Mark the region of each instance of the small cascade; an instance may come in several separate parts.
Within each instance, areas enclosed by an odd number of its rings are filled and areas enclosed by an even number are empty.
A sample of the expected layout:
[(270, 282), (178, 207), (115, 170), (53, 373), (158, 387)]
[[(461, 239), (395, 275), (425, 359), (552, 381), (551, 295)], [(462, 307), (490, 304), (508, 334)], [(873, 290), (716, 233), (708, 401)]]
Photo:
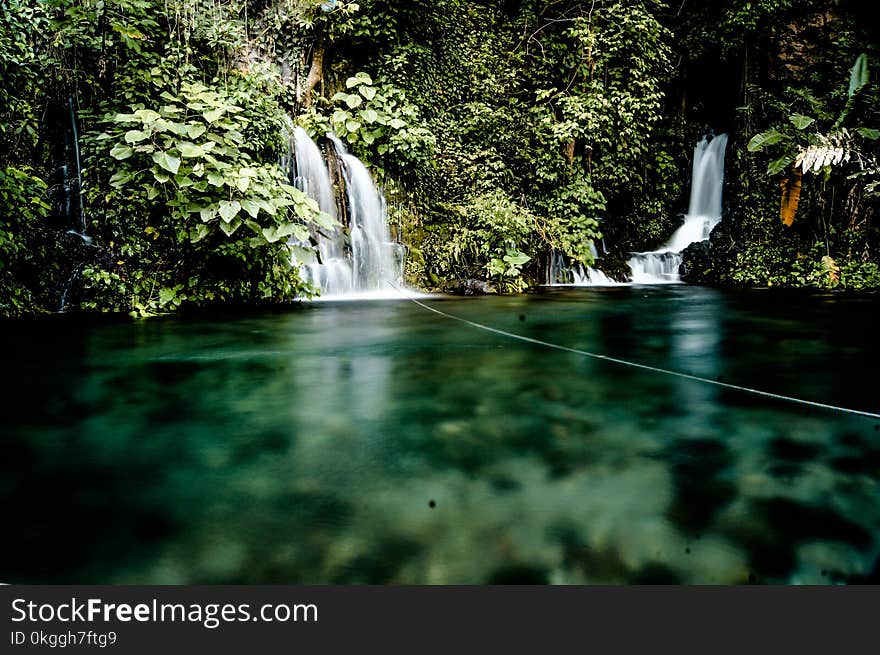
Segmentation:
[[(399, 283), (402, 276), (405, 251), (402, 245), (391, 242), (388, 226), (385, 200), (364, 164), (356, 157), (348, 152), (343, 143), (333, 135), (327, 134), (332, 142), (340, 165), (346, 199), (348, 234), (340, 227), (332, 231), (317, 230), (312, 234), (317, 243), (318, 261), (303, 267), (305, 279), (320, 289), (322, 297), (333, 297), (372, 292), (390, 292), (388, 281)], [(338, 218), (337, 205), (328, 165), (320, 149), (303, 128), (296, 127), (291, 138), (292, 153), (283, 162), (294, 185), (306, 193), (318, 203), (320, 209), (334, 218)]]
[[(548, 285), (553, 286), (615, 286), (622, 284), (613, 280), (600, 270), (579, 264), (571, 266), (564, 255), (556, 250), (551, 255), (548, 267)], [(598, 258), (598, 254), (595, 244), (591, 242), (590, 249), (594, 260)]]
[(637, 253), (632, 253), (629, 263), (633, 283), (639, 284), (680, 283), (679, 269), (682, 262), (681, 252), (693, 243), (708, 239), (713, 228), (722, 220), (722, 193), (724, 177), (724, 160), (728, 138), (725, 133), (710, 139), (706, 137), (695, 147), (693, 165), (690, 204), (685, 220), (663, 247), (656, 251)]

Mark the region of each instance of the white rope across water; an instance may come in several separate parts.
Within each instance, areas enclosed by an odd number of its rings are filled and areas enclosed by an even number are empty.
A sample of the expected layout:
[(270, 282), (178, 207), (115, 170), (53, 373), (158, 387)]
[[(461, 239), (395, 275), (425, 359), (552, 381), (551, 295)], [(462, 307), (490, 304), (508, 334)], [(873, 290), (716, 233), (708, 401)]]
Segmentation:
[(796, 404), (874, 419), (880, 419), (880, 414), (811, 401), (720, 381), (634, 362), (540, 340), (509, 332), (472, 321), (441, 311), (420, 301), (390, 281), (387, 283), (413, 303), (437, 315), (466, 324), (475, 328), (525, 342), (561, 351), (572, 353), (629, 367), (667, 375), (704, 383), (736, 391)]

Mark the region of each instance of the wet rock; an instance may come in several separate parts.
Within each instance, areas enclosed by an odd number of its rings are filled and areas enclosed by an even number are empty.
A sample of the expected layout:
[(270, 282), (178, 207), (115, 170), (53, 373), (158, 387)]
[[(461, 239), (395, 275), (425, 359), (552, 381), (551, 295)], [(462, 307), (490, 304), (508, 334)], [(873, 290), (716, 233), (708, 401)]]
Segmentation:
[(626, 282), (630, 281), (631, 273), (628, 263), (628, 256), (621, 252), (613, 251), (603, 255), (597, 259), (593, 267), (601, 271), (611, 279), (617, 282)]
[(467, 279), (457, 290), (457, 292), (466, 295), (488, 295), (496, 292), (496, 288), (488, 282), (483, 280)]
[(730, 272), (733, 267), (733, 259), (736, 255), (733, 251), (734, 239), (732, 222), (726, 218), (714, 228), (708, 240), (694, 243), (687, 247), (682, 253), (682, 264), (680, 268), (680, 274), (683, 281), (694, 284), (719, 285), (729, 282)]

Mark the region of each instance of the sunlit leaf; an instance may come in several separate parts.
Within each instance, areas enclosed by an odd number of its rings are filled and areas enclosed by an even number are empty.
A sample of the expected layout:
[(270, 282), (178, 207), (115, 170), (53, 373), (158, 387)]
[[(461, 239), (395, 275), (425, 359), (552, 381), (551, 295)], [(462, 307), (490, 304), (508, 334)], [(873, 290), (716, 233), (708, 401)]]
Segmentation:
[(798, 114), (794, 114), (789, 117), (789, 119), (794, 125), (798, 130), (804, 130), (815, 122), (815, 119), (804, 115)]
[(128, 158), (132, 156), (134, 152), (131, 147), (120, 145), (122, 144), (116, 144), (110, 152), (111, 156), (118, 160), (123, 160)]
[(180, 166), (181, 160), (178, 158), (170, 155), (166, 152), (162, 151), (158, 151), (152, 154), (153, 161), (161, 167), (173, 174), (177, 174)]
[(850, 98), (860, 91), (868, 83), (869, 79), (868, 60), (867, 55), (863, 53), (856, 60), (852, 68), (848, 90), (848, 94)]
[(223, 221), (227, 223), (231, 222), (234, 217), (241, 211), (242, 205), (237, 201), (225, 201), (220, 203), (219, 208), (219, 213)]
[(771, 130), (761, 133), (753, 137), (748, 143), (747, 148), (750, 152), (757, 152), (768, 146), (775, 144), (788, 138), (786, 136), (775, 129), (771, 129)]

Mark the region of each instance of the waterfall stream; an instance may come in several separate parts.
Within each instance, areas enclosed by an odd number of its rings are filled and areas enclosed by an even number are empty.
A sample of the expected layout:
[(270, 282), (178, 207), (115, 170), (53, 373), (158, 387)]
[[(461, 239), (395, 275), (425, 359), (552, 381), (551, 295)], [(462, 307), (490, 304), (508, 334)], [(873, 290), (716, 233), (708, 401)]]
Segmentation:
[[(399, 284), (403, 274), (405, 247), (391, 241), (385, 199), (365, 165), (355, 156), (348, 152), (344, 144), (334, 135), (328, 133), (327, 138), (332, 142), (339, 165), (344, 189), (347, 230), (340, 228), (330, 231), (314, 231), (313, 236), (317, 243), (318, 261), (303, 267), (304, 278), (320, 289), (322, 297), (354, 297), (392, 293), (388, 282)], [(286, 158), (289, 174), (294, 184), (317, 202), (321, 210), (335, 218), (339, 217), (329, 167), (320, 149), (304, 129), (298, 127), (293, 131), (292, 144), (293, 155)]]
[(711, 138), (705, 138), (695, 146), (689, 208), (684, 222), (661, 249), (649, 252), (632, 253), (629, 262), (633, 282), (639, 284), (675, 283), (680, 281), (679, 269), (682, 262), (681, 252), (693, 243), (708, 239), (713, 228), (722, 220), (722, 193), (724, 177), (724, 160), (728, 138), (725, 133)]
[[(551, 255), (548, 267), (547, 276), (549, 286), (617, 286), (625, 283), (614, 281), (601, 270), (579, 264), (573, 266), (569, 264), (566, 257), (558, 251), (554, 251)], [(591, 243), (590, 248), (594, 261), (599, 257), (598, 252), (594, 243)]]

